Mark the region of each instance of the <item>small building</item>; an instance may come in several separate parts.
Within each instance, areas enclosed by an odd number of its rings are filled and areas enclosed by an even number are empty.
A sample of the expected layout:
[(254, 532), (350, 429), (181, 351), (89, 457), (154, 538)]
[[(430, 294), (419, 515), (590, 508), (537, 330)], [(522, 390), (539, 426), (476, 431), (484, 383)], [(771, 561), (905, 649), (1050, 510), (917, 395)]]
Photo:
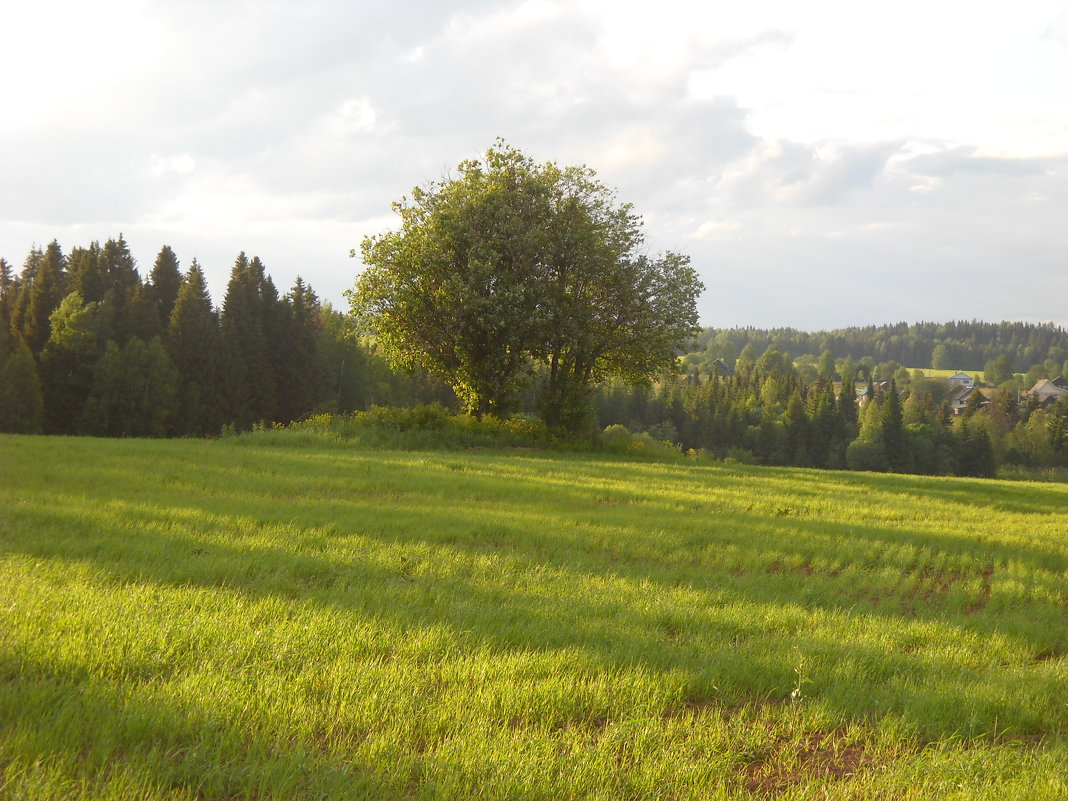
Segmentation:
[[(878, 398), (880, 396), (889, 389), (890, 383), (886, 381), (882, 381), (873, 386), (874, 392), (874, 397)], [(866, 386), (857, 393), (857, 404), (862, 407), (870, 399), (868, 393), (869, 386)]]
[(1068, 388), (1063, 388), (1057, 385), (1057, 383), (1048, 379), (1041, 379), (1026, 393), (1032, 398), (1037, 399), (1038, 403), (1043, 406), (1057, 402), (1060, 398), (1068, 398)]
[(974, 391), (974, 386), (970, 387), (958, 385), (955, 385), (952, 389), (948, 398), (950, 410), (954, 415), (958, 415), (962, 413)]
[(975, 382), (974, 378), (963, 372), (958, 372), (947, 379), (951, 385), (956, 385), (968, 388), (974, 388)]
[(710, 366), (717, 376), (722, 377), (729, 377), (734, 375), (735, 373), (734, 369), (729, 365), (725, 363), (722, 359), (716, 358), (711, 362)]

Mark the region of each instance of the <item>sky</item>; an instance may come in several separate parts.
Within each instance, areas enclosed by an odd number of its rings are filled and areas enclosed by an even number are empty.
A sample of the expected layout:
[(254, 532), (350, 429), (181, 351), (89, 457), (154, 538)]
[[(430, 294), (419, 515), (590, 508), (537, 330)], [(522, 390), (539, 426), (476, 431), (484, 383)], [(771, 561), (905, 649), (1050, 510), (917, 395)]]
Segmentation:
[(171, 245), (185, 270), (196, 257), (219, 305), (237, 253), (260, 256), (282, 292), (299, 276), (340, 309), (362, 265), (348, 255), (366, 237), (396, 226), (390, 204), (503, 139), (539, 161), (588, 165), (644, 218), (648, 250), (688, 253), (706, 286), (698, 309), (703, 326), (793, 327), (812, 330), (903, 321), (1008, 320), (1068, 323), (1068, 0), (1019, 0), (1013, 3), (902, 0), (888, 5), (826, 0), (687, 1), (553, 0), (273, 0), (103, 0), (97, 3), (40, 0), (2, 5), (0, 35), (6, 66), (0, 88), (0, 254), (18, 270), (30, 249), (57, 239), (65, 250), (124, 234), (144, 276), (162, 245)]

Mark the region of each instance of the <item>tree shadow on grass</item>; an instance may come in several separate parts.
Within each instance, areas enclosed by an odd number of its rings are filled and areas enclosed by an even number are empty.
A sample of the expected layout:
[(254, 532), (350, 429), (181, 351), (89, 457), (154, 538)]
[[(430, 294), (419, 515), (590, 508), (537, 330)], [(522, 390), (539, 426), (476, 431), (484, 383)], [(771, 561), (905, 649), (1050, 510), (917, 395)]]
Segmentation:
[(410, 778), (393, 775), (372, 764), (354, 762), (350, 755), (280, 740), (267, 731), (235, 730), (225, 715), (202, 704), (168, 698), (150, 684), (137, 684), (70, 671), (69, 666), (58, 676), (53, 665), (33, 661), (24, 656), (0, 650), (0, 760), (0, 775), (6, 772), (9, 780), (0, 790), (20, 798), (20, 782), (29, 798), (50, 782), (62, 783), (78, 776), (87, 797), (113, 797), (109, 786), (122, 788), (133, 797), (173, 797), (174, 792), (191, 799), (216, 799), (258, 797), (256, 789), (271, 798), (397, 798), (409, 796)]
[[(964, 632), (1002, 632), (1045, 648), (1049, 642), (1030, 629), (1017, 630), (977, 613), (948, 615), (935, 598), (908, 613), (887, 605), (868, 607), (836, 589), (847, 586), (836, 575), (805, 573), (805, 565), (836, 552), (841, 537), (861, 538), (870, 548), (859, 564), (879, 565), (879, 554), (903, 537), (899, 529), (868, 528), (858, 534), (844, 525), (788, 520), (786, 530), (797, 534), (794, 550), (780, 526), (767, 533), (787, 556), (769, 564), (758, 531), (765, 517), (740, 515), (732, 522), (739, 561), (762, 571), (758, 581), (698, 562), (675, 561), (651, 566), (641, 525), (629, 531), (613, 524), (591, 549), (588, 528), (554, 529), (549, 515), (532, 535), (530, 512), (500, 513), (489, 525), (473, 524), (471, 509), (393, 508), (389, 502), (362, 500), (356, 507), (378, 522), (392, 515), (388, 529), (368, 531), (355, 519), (351, 530), (303, 532), (300, 525), (308, 500), (288, 502), (291, 531), (278, 545), (263, 545), (277, 523), (275, 512), (250, 528), (248, 517), (223, 517), (215, 510), (190, 533), (190, 522), (206, 515), (202, 508), (129, 504), (77, 516), (83, 534), (50, 541), (24, 531), (5, 537), (1, 550), (87, 565), (119, 583), (216, 588), (254, 598), (275, 598), (332, 609), (413, 632), (444, 625), (461, 642), (475, 642), (499, 652), (568, 650), (586, 655), (607, 672), (640, 668), (664, 673), (681, 671), (687, 678), (686, 703), (743, 704), (754, 698), (785, 701), (794, 685), (797, 654), (808, 654), (834, 676), (835, 661), (846, 659), (867, 671), (869, 677), (824, 687), (819, 697), (850, 717), (867, 718), (896, 715), (908, 718), (925, 737), (980, 736), (998, 726), (1030, 732), (1064, 724), (1063, 716), (1042, 700), (1045, 685), (1015, 690), (1009, 676), (990, 669), (967, 669), (928, 688), (925, 678), (933, 665), (922, 651), (897, 653), (868, 643), (844, 643), (832, 628), (811, 626), (809, 615), (818, 610), (861, 624), (866, 620), (937, 623), (948, 639)], [(58, 504), (35, 518), (48, 531), (70, 531), (71, 514)], [(701, 609), (693, 615), (654, 602), (684, 590)], [(748, 620), (718, 612), (735, 603), (748, 604), (754, 615)], [(329, 555), (332, 538), (360, 537), (356, 546)], [(585, 592), (579, 599), (546, 590), (553, 582)], [(803, 582), (821, 582), (825, 591), (798, 596)], [(778, 607), (787, 612), (770, 627), (765, 617)], [(1001, 556), (1020, 558), (1015, 548)], [(534, 582), (538, 570), (551, 571)]]

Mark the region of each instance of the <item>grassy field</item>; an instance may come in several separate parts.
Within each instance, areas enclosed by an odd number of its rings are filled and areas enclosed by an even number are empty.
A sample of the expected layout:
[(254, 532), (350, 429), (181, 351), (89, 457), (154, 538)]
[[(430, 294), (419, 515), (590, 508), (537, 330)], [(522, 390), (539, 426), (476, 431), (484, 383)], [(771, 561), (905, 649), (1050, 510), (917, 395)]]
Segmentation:
[(350, 798), (623, 799), (941, 799), (1068, 798), (1068, 486), (745, 467), (672, 464), (523, 451), (377, 452), (308, 445), (287, 447), (285, 437), (212, 441), (154, 441), (0, 436), (0, 799), (346, 799)]
[(923, 373), (924, 377), (933, 378), (948, 378), (960, 372), (964, 372), (968, 375), (980, 382), (985, 381), (985, 374), (981, 371), (963, 371), (952, 369), (914, 368), (907, 368), (911, 374), (917, 369)]

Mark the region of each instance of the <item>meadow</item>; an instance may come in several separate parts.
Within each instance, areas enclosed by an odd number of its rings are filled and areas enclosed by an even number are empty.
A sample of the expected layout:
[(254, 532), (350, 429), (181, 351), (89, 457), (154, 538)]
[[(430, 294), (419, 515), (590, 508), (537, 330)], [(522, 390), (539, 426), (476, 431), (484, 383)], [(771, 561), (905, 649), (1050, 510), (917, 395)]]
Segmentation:
[(369, 450), (280, 434), (208, 441), (0, 436), (0, 799), (745, 799), (1064, 799), (1068, 792), (1068, 485), (767, 468), (515, 449)]

